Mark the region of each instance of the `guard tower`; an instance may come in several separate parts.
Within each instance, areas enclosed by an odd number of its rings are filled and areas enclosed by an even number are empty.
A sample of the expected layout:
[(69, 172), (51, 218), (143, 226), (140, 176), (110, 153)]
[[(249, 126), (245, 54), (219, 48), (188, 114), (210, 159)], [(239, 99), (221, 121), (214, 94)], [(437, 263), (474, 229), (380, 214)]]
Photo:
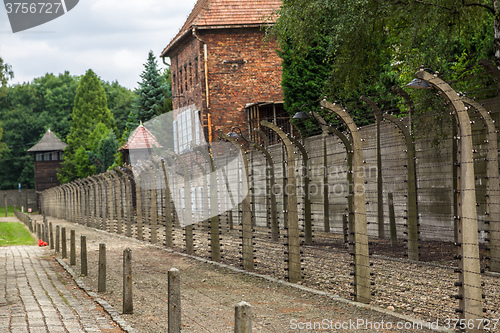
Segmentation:
[(127, 164), (131, 165), (136, 163), (140, 160), (149, 160), (151, 154), (154, 147), (162, 147), (157, 141), (155, 137), (141, 122), (139, 126), (132, 132), (127, 142), (121, 147), (119, 149), (123, 156), (123, 161)]
[(63, 142), (49, 129), (38, 143), (29, 149), (28, 152), (33, 154), (34, 158), (35, 174), (35, 188), (37, 192), (40, 192), (53, 187), (60, 185), (57, 176), (57, 170), (61, 168), (61, 164), (63, 155), (63, 151), (67, 144)]

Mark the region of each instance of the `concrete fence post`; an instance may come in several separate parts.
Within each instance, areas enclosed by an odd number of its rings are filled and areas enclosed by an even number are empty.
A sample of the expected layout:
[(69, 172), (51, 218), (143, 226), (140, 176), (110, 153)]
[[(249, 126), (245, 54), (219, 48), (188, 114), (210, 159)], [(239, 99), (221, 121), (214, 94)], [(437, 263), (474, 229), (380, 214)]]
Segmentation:
[(99, 246), (99, 252), (98, 273), (98, 292), (106, 292), (106, 244), (104, 243), (100, 243)]
[(251, 305), (243, 300), (235, 306), (235, 320), (234, 333), (252, 333), (252, 320)]
[(240, 151), (242, 157), (245, 176), (243, 183), (243, 190), (242, 192), (246, 194), (241, 203), (242, 217), (242, 245), (242, 265), (245, 270), (249, 271), (254, 269), (253, 237), (252, 232), (252, 218), (251, 195), (250, 191), (247, 192), (250, 186), (249, 169), (249, 165), (246, 153), (241, 145), (236, 140), (221, 132), (220, 134), (220, 138), (230, 142)]
[(299, 150), (302, 156), (302, 178), (304, 182), (304, 241), (306, 245), (312, 245), (313, 241), (312, 224), (311, 217), (312, 213), (311, 206), (310, 180), (309, 163), (309, 157), (304, 145), (297, 139), (291, 136), (290, 139)]
[(141, 177), (138, 171), (138, 175), (135, 179), (136, 189), (136, 220), (137, 218), (136, 225), (136, 237), (137, 239), (142, 241), (143, 239), (143, 215), (141, 185), (140, 186), (141, 181)]
[(70, 233), (70, 265), (76, 265), (76, 239), (75, 230), (71, 230)]
[(62, 227), (61, 232), (61, 243), (62, 251), (61, 249), (63, 259), (67, 258), (67, 249), (66, 232), (66, 228), (64, 227)]
[(164, 175), (165, 187), (165, 242), (165, 246), (169, 248), (173, 246), (173, 234), (172, 230), (173, 226), (173, 216), (172, 212), (173, 208), (171, 195), (170, 188), (168, 181), (167, 168), (166, 170), (165, 160), (162, 159), (161, 162)]
[(123, 253), (123, 314), (133, 314), (133, 305), (132, 282), (132, 251), (130, 248), (126, 248)]
[(175, 268), (171, 268), (168, 272), (168, 333), (177, 333), (181, 332), (181, 302), (180, 279), (180, 274), (179, 270)]
[(150, 213), (151, 217), (150, 222), (150, 240), (152, 244), (156, 244), (158, 241), (158, 218), (157, 195), (157, 180), (155, 174), (155, 169), (150, 165), (150, 181), (152, 184), (150, 192)]
[(199, 151), (209, 164), (210, 166), (210, 226), (209, 224), (210, 232), (211, 260), (215, 261), (221, 261), (221, 250), (220, 246), (219, 225), (218, 200), (218, 193), (216, 173), (214, 160), (208, 151), (212, 149), (208, 144), (208, 149), (197, 147), (195, 147), (195, 150)]
[(276, 125), (263, 120), (261, 121), (261, 125), (270, 129), (278, 135), (282, 141), (286, 151), (287, 172), (286, 177), (286, 184), (284, 187), (287, 199), (286, 203), (287, 221), (287, 232), (288, 260), (288, 280), (293, 283), (296, 283), (302, 280), (300, 253), (300, 237), (298, 223), (298, 212), (296, 192), (295, 159), (293, 147), (292, 143), (285, 133)]
[(362, 140), (356, 125), (348, 113), (341, 107), (323, 100), (321, 106), (332, 111), (341, 118), (348, 128), (352, 139), (352, 152), (353, 181), (350, 191), (353, 197), (353, 210), (348, 213), (354, 215), (353, 231), (353, 249), (352, 253), (354, 261), (354, 296), (356, 301), (364, 303), (369, 303), (371, 299), (370, 266), (369, 259), (368, 238), (366, 214), (365, 188), (364, 183), (363, 152)]
[(486, 141), (488, 148), (486, 163), (486, 205), (488, 220), (484, 222), (489, 226), (487, 239), (489, 250), (489, 269), (494, 272), (500, 273), (500, 196), (497, 194), (500, 192), (499, 173), (498, 152), (497, 133), (494, 121), (489, 113), (481, 104), (466, 97), (461, 97), (465, 104), (470, 106), (480, 113), (487, 128), (487, 137)]
[(86, 276), (88, 275), (87, 260), (87, 251), (86, 240), (86, 236), (82, 235), (81, 236), (80, 238), (81, 242), (80, 248), (81, 260), (81, 274), (82, 276)]
[[(266, 159), (266, 181), (268, 181), (266, 188), (266, 193), (267, 201), (266, 199), (268, 221), (267, 224), (271, 229), (271, 237), (272, 241), (279, 241), (279, 224), (277, 214), (278, 213), (277, 206), (275, 189), (275, 172), (273, 159), (268, 149), (269, 141), (266, 134), (259, 128), (255, 128), (254, 131), (260, 135), (264, 142), (264, 147), (258, 144), (254, 144), (254, 147), (260, 150), (265, 155)], [(307, 217), (307, 208), (305, 213)]]
[(473, 328), (468, 327), (470, 332), (480, 332), (481, 321), (483, 317), (481, 275), (479, 255), (477, 214), (476, 209), (476, 197), (471, 124), (465, 105), (455, 90), (435, 74), (431, 74), (422, 69), (415, 73), (416, 77), (426, 81), (432, 86), (441, 92), (443, 97), (451, 104), (451, 113), (457, 121), (457, 135), (454, 139), (458, 142), (458, 152), (459, 160), (455, 162), (459, 170), (458, 174), (459, 178), (457, 191), (458, 211), (456, 216), (459, 238), (458, 246), (459, 252), (456, 257), (459, 261), (458, 267), (459, 279), (455, 284), (458, 288), (459, 307), (456, 311), (460, 319), (473, 323)]

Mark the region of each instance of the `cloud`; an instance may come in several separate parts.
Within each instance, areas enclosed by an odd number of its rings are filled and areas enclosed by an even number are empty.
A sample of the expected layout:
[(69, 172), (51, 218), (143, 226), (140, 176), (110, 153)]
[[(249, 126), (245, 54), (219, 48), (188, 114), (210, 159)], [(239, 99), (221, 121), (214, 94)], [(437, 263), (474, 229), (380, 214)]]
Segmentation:
[[(179, 30), (194, 5), (195, 0), (181, 1), (149, 0), (81, 0), (75, 8), (59, 18), (40, 26), (15, 34), (11, 32), (5, 10), (0, 7), (0, 56), (13, 67), (15, 78), (11, 83), (19, 83), (32, 80), (47, 73), (59, 74), (67, 70), (73, 75), (83, 75), (87, 69), (91, 68), (105, 81), (117, 81), (130, 89), (137, 86), (149, 49), (158, 55)], [(162, 66), (161, 58), (157, 61)]]

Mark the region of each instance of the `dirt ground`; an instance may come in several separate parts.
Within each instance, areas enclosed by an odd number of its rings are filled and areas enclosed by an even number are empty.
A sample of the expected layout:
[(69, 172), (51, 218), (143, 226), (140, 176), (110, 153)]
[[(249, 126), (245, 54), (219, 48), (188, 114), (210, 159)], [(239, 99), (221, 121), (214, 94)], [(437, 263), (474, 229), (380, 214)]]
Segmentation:
[[(348, 302), (334, 300), (330, 297), (320, 296), (309, 292), (205, 263), (146, 244), (59, 220), (51, 219), (53, 224), (76, 230), (77, 240), (77, 265), (72, 267), (76, 272), (80, 272), (79, 241), (81, 235), (86, 235), (87, 241), (89, 276), (83, 278), (84, 283), (93, 290), (97, 291), (98, 243), (105, 243), (107, 255), (107, 292), (99, 295), (122, 313), (122, 256), (125, 248), (132, 248), (133, 274), (133, 289), (134, 313), (121, 316), (139, 332), (167, 332), (167, 286), (167, 275), (170, 268), (175, 267), (181, 271), (182, 324), (184, 332), (232, 332), (234, 328), (234, 306), (242, 300), (252, 304), (253, 324), (253, 332), (333, 332), (343, 325), (342, 332), (354, 332), (375, 325), (387, 332), (422, 332), (430, 331), (417, 326), (412, 329), (397, 329), (397, 324), (412, 328), (412, 324), (392, 315), (352, 305)], [(374, 328), (364, 331), (376, 331)]]

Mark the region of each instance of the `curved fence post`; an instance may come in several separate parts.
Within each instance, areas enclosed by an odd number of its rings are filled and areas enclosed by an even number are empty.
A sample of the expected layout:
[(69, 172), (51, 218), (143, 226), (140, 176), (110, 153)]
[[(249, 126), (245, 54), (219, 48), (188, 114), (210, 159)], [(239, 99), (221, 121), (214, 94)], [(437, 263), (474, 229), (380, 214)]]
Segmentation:
[(479, 112), (484, 121), (488, 132), (486, 142), (488, 147), (486, 161), (486, 202), (487, 210), (486, 214), (489, 220), (484, 222), (489, 226), (489, 234), (487, 239), (489, 250), (489, 269), (494, 272), (500, 272), (500, 195), (499, 173), (498, 152), (497, 131), (495, 127), (494, 122), (488, 111), (480, 104), (463, 96), (462, 101)]
[[(333, 127), (328, 125), (324, 119), (319, 115), (316, 112), (312, 111), (312, 113), (315, 118), (320, 124), (324, 131), (328, 131), (329, 133), (338, 137), (342, 142), (346, 150), (348, 170), (347, 174), (347, 178), (348, 188), (354, 188), (353, 179), (353, 150), (351, 142), (349, 138), (343, 133), (337, 129)], [(354, 214), (351, 212), (354, 212), (353, 207), (353, 194), (349, 189), (348, 191), (347, 197), (348, 205), (347, 209), (348, 215), (348, 226), (346, 231), (344, 228), (344, 238), (347, 232), (348, 243), (353, 246), (354, 244)]]
[(292, 142), (299, 150), (301, 152), (303, 168), (302, 178), (304, 179), (304, 237), (306, 245), (311, 245), (313, 242), (312, 226), (311, 217), (311, 209), (310, 186), (309, 157), (307, 152), (303, 144), (298, 140), (292, 136), (289, 136), (289, 138)]
[(250, 271), (254, 269), (253, 243), (252, 226), (252, 217), (251, 196), (250, 192), (245, 191), (245, 185), (247, 189), (250, 185), (249, 174), (249, 164), (247, 154), (239, 143), (235, 140), (227, 135), (220, 132), (219, 137), (224, 140), (231, 142), (240, 152), (243, 160), (243, 166), (245, 169), (245, 177), (243, 186), (244, 188), (243, 192), (248, 194), (243, 199), (241, 204), (242, 214), (242, 264), (244, 269)]
[(381, 240), (385, 237), (385, 233), (383, 195), (383, 181), (382, 168), (381, 145), (381, 140), (380, 125), (383, 118), (382, 113), (377, 105), (370, 99), (364, 96), (361, 96), (361, 100), (362, 100), (369, 105), (373, 112), (376, 120), (376, 152), (377, 174), (377, 214), (378, 236)]
[(271, 229), (271, 239), (278, 242), (280, 233), (279, 228), (279, 222), (277, 216), (277, 209), (276, 194), (274, 190), (275, 186), (275, 172), (273, 159), (268, 149), (267, 149), (269, 142), (267, 137), (263, 131), (257, 128), (253, 130), (262, 136), (265, 143), (264, 146), (254, 143), (253, 146), (261, 151), (265, 155), (266, 161), (266, 179), (269, 183), (266, 186), (266, 206), (268, 218), (270, 219), (268, 225)]
[(478, 238), (478, 228), (476, 210), (474, 165), (471, 126), (470, 120), (463, 102), (456, 92), (446, 82), (422, 69), (415, 73), (416, 77), (426, 81), (432, 86), (441, 92), (451, 105), (452, 113), (458, 122), (458, 154), (459, 158), (458, 165), (459, 170), (458, 209), (459, 252), (459, 280), (456, 284), (459, 288), (460, 307), (457, 311), (461, 319), (465, 319), (466, 322), (473, 321), (475, 329), (479, 327), (482, 316), (481, 283)]
[(200, 152), (204, 157), (209, 164), (210, 168), (210, 231), (211, 253), (211, 259), (214, 261), (220, 261), (221, 257), (219, 231), (218, 201), (217, 181), (215, 169), (215, 164), (213, 158), (209, 152), (213, 149), (207, 144), (209, 150), (198, 147), (193, 148)]
[(165, 187), (165, 245), (167, 247), (173, 247), (173, 212), (174, 208), (172, 204), (172, 197), (169, 184), (167, 170), (165, 164), (165, 160), (161, 158), (161, 162), (164, 175)]
[[(407, 170), (407, 210), (408, 214), (407, 218), (408, 248), (408, 259), (419, 261), (418, 243), (419, 239), (418, 222), (417, 190), (416, 175), (415, 146), (410, 131), (401, 121), (402, 120), (388, 114), (382, 114), (376, 104), (367, 97), (361, 98), (370, 106), (376, 115), (378, 123), (378, 118), (387, 120), (394, 124), (402, 133), (405, 141), (406, 149), (406, 156), (407, 162), (406, 166)], [(377, 162), (382, 156), (379, 154), (380, 146), (377, 147)], [(380, 129), (378, 125), (377, 130), (378, 136), (380, 133)], [(381, 163), (377, 164), (377, 168), (381, 167)], [(377, 177), (378, 182), (382, 178)], [(379, 211), (379, 220), (380, 218), (380, 209)], [(382, 212), (382, 220), (383, 218), (383, 210)]]
[(337, 114), (346, 125), (350, 132), (352, 140), (352, 149), (353, 153), (352, 157), (353, 173), (353, 187), (350, 192), (353, 194), (353, 211), (348, 213), (354, 214), (354, 242), (353, 246), (354, 262), (354, 280), (355, 300), (364, 303), (369, 303), (371, 299), (371, 291), (368, 244), (365, 195), (363, 159), (363, 152), (362, 141), (355, 123), (346, 111), (340, 107), (336, 105), (323, 100), (321, 106), (330, 110)]
[(295, 283), (301, 280), (302, 276), (301, 272), (300, 251), (300, 244), (298, 222), (298, 214), (296, 192), (295, 163), (295, 156), (292, 143), (286, 134), (277, 126), (269, 122), (263, 120), (260, 124), (274, 131), (281, 139), (285, 147), (287, 156), (287, 183), (283, 190), (287, 195), (288, 198), (286, 210), (288, 214), (288, 227), (287, 231), (288, 241), (288, 278), (290, 282)]

